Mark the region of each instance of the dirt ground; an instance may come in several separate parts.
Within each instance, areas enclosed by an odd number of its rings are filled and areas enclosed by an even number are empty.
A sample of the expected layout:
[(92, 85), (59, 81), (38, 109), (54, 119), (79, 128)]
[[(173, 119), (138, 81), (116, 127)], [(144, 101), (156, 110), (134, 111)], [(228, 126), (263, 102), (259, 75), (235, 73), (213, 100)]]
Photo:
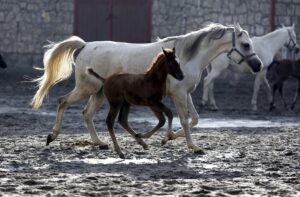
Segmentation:
[[(201, 108), (199, 104), (202, 87), (193, 95), (200, 117), (198, 126), (192, 130), (192, 135), (195, 142), (204, 149), (206, 155), (197, 155), (188, 150), (184, 138), (168, 142), (163, 148), (160, 143), (166, 127), (149, 139), (145, 140), (149, 146), (149, 150), (143, 150), (120, 126), (116, 125), (117, 137), (125, 155), (126, 159), (121, 161), (113, 150), (111, 141), (104, 122), (108, 107), (106, 103), (95, 117), (95, 123), (99, 136), (110, 145), (110, 150), (102, 150), (90, 143), (90, 138), (84, 126), (81, 112), (86, 101), (74, 105), (66, 111), (61, 134), (50, 146), (45, 146), (47, 136), (54, 123), (58, 97), (68, 92), (73, 86), (74, 81), (70, 80), (58, 85), (50, 91), (50, 95), (45, 101), (43, 107), (39, 110), (33, 110), (28, 106), (36, 88), (31, 84), (14, 80), (1, 69), (0, 81), (0, 196), (300, 196), (300, 131), (299, 124), (300, 104), (296, 105), (296, 111), (286, 111), (279, 102), (278, 109), (273, 112), (269, 112), (265, 94), (262, 88), (260, 96), (258, 112), (251, 112), (250, 103), (252, 90), (253, 76), (244, 76), (235, 85), (219, 80), (215, 87), (216, 97), (220, 110), (216, 112)], [(129, 121), (133, 128), (143, 133), (153, 127), (151, 120), (152, 115), (144, 108), (133, 108)], [(286, 98), (290, 104), (295, 88), (295, 80), (290, 80), (286, 89)], [(208, 119), (207, 128), (200, 125)], [(236, 125), (235, 120), (240, 120), (243, 124)], [(174, 128), (178, 127), (178, 123), (174, 122)], [(222, 119), (223, 123), (217, 122)]]

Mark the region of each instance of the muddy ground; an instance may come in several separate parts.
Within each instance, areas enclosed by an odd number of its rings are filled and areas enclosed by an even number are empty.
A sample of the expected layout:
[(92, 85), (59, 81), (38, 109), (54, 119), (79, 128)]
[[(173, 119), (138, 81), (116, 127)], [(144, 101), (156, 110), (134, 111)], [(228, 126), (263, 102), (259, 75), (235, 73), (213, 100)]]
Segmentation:
[[(18, 77), (13, 77), (1, 70), (0, 81), (0, 196), (158, 196), (300, 196), (300, 131), (299, 124), (300, 104), (296, 105), (296, 111), (285, 111), (280, 103), (274, 112), (267, 112), (268, 107), (264, 94), (261, 90), (258, 112), (251, 112), (250, 105), (253, 76), (244, 76), (233, 86), (221, 79), (216, 86), (216, 97), (220, 110), (216, 112), (201, 108), (199, 104), (201, 93), (201, 88), (193, 95), (200, 117), (199, 125), (192, 130), (193, 140), (202, 147), (207, 155), (196, 155), (187, 149), (184, 138), (169, 142), (162, 148), (160, 144), (165, 128), (146, 141), (150, 146), (149, 150), (144, 150), (116, 124), (117, 137), (126, 157), (125, 161), (120, 159), (115, 153), (104, 122), (107, 110), (107, 103), (95, 117), (95, 124), (99, 134), (103, 140), (109, 144), (110, 150), (102, 150), (90, 143), (89, 135), (84, 126), (81, 112), (86, 101), (76, 104), (66, 111), (61, 134), (50, 146), (45, 146), (47, 136), (54, 123), (56, 106), (58, 97), (73, 88), (73, 79), (63, 83), (52, 89), (42, 108), (36, 111), (29, 108), (29, 103), (34, 91), (34, 86), (29, 83), (21, 83)], [(134, 108), (130, 116), (130, 124), (138, 131), (143, 132), (152, 128), (152, 115), (143, 108)], [(290, 104), (295, 87), (293, 79), (289, 81), (286, 91), (286, 98)], [(179, 126), (175, 119), (174, 127)], [(236, 124), (235, 120), (240, 120), (240, 124)], [(201, 119), (205, 125), (201, 127)], [(206, 125), (204, 120), (209, 120)]]

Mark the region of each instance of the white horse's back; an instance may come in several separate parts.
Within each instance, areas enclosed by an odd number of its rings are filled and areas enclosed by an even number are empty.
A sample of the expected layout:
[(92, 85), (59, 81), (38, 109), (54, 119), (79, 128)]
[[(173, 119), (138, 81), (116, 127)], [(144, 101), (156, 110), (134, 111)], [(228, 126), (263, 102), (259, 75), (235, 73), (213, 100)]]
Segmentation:
[(126, 72), (135, 74), (138, 73), (144, 73), (155, 55), (161, 50), (159, 46), (155, 46), (158, 45), (154, 43), (144, 44), (134, 44), (122, 42), (104, 41), (96, 41), (87, 43), (76, 59), (76, 70), (84, 74), (87, 66), (92, 68), (103, 77), (107, 77), (112, 74), (117, 73)]

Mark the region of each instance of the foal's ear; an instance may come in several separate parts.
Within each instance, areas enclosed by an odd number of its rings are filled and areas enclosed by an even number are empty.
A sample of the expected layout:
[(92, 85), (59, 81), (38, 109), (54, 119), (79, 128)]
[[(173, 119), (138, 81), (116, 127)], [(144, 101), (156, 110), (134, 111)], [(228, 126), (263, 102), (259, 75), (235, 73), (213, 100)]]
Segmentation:
[(168, 50), (167, 52), (162, 46), (162, 50), (165, 56), (168, 56), (169, 54)]
[(172, 50), (174, 55), (175, 55), (175, 48), (174, 46)]

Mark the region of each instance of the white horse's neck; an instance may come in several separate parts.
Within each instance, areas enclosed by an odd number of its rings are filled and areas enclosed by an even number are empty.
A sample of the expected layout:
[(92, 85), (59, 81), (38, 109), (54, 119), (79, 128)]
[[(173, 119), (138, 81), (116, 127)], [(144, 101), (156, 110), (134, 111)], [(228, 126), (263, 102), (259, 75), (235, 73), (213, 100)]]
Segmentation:
[(263, 48), (268, 48), (269, 55), (270, 53), (271, 55), (273, 60), (274, 55), (279, 51), (280, 47), (281, 48), (287, 43), (290, 38), (289, 37), (287, 29), (283, 28), (277, 30), (260, 37), (259, 36), (260, 41), (256, 44), (261, 43), (259, 44), (265, 47)]
[(186, 59), (186, 55), (184, 53), (184, 49), (181, 42), (184, 37), (182, 36), (175, 36), (169, 38), (169, 41), (161, 40), (157, 42), (157, 46), (160, 47), (166, 47), (171, 48), (175, 47), (176, 49), (176, 56), (179, 57), (180, 61), (183, 65), (187, 64), (190, 61), (194, 61), (194, 60), (198, 62), (198, 64), (201, 68), (208, 64), (211, 60), (218, 56), (221, 53), (225, 51), (232, 46), (232, 40), (231, 36), (224, 36), (222, 39), (213, 41), (211, 41), (215, 43), (204, 43), (199, 46), (197, 55), (191, 59)]

